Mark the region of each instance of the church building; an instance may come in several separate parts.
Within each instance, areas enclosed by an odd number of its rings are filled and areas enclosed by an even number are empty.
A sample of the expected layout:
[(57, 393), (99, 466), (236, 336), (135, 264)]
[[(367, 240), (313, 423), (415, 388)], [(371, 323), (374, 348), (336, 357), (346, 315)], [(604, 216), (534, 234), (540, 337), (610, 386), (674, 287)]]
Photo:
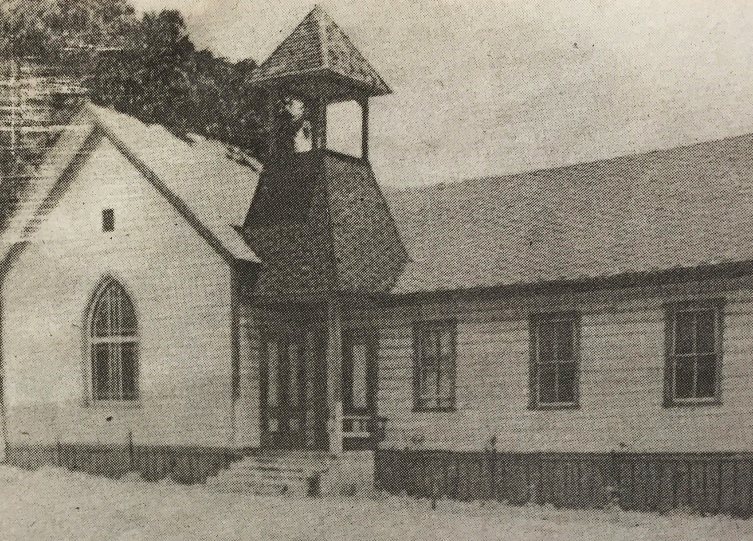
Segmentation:
[[(228, 485), (284, 456), (286, 472), (301, 471), (308, 492), (339, 490), (347, 479), (416, 495), (598, 505), (616, 491), (623, 508), (682, 507), (747, 515), (753, 511), (753, 134), (560, 168), (401, 190), (381, 187), (369, 162), (369, 108), (372, 97), (387, 108), (391, 89), (333, 20), (317, 6), (260, 66), (249, 83), (267, 94), (269, 149), (263, 165), (235, 148), (196, 136), (182, 138), (109, 109), (85, 103), (48, 155), (1, 241), (0, 354), (2, 370), (2, 453), (7, 462), (31, 468), (47, 462), (114, 476), (135, 468), (149, 478), (171, 475), (188, 482), (222, 479)], [(346, 149), (334, 148), (331, 121), (334, 108), (349, 111), (356, 137)], [(292, 143), (282, 138), (278, 103), (285, 103), (300, 132)]]

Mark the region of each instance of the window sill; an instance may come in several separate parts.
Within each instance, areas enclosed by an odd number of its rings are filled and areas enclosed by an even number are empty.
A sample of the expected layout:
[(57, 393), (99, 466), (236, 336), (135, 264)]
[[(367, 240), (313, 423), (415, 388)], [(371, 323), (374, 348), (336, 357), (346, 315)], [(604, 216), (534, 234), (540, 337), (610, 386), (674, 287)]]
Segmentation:
[(92, 409), (138, 409), (142, 407), (142, 403), (141, 400), (90, 400), (87, 402), (86, 406)]
[(556, 403), (554, 404), (534, 404), (530, 405), (528, 409), (532, 411), (549, 411), (572, 410), (576, 410), (580, 409), (580, 403)]
[(665, 409), (678, 408), (692, 408), (697, 407), (720, 406), (723, 404), (720, 398), (714, 398), (712, 399), (698, 399), (676, 400), (664, 403), (663, 406)]
[(452, 406), (452, 407), (437, 408), (419, 407), (414, 407), (412, 410), (413, 413), (453, 413), (457, 411), (456, 407)]

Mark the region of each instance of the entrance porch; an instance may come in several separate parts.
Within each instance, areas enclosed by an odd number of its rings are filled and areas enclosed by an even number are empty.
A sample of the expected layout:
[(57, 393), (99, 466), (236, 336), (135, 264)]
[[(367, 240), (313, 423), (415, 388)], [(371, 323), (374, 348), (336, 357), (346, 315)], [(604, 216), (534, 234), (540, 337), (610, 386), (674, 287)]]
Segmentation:
[(326, 308), (302, 309), (291, 317), (266, 318), (260, 336), (260, 450), (273, 452), (297, 450), (325, 451), (338, 456), (344, 451), (374, 451), (383, 435), (385, 420), (378, 415), (377, 400), (378, 338), (376, 332), (368, 329), (343, 327), (339, 301), (329, 301)]

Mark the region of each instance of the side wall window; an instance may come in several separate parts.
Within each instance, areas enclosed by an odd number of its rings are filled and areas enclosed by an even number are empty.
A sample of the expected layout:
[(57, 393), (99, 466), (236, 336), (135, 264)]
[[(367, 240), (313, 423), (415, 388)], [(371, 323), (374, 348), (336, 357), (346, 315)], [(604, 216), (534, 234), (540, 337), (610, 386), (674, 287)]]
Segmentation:
[(714, 403), (720, 400), (720, 381), (721, 369), (723, 306), (722, 300), (673, 304), (666, 307), (666, 339), (667, 355), (665, 371), (665, 406), (706, 403)]
[(89, 351), (91, 366), (91, 377), (92, 399), (96, 401), (129, 401), (138, 399), (138, 341), (136, 316), (133, 304), (122, 286), (113, 279), (105, 283), (95, 295), (89, 321)]
[(575, 313), (565, 313), (563, 314), (549, 314), (532, 316), (530, 320), (530, 329), (531, 337), (530, 398), (529, 405), (530, 409), (568, 408), (577, 407), (579, 402), (579, 368), (580, 316)]
[(456, 345), (457, 327), (455, 321), (439, 321), (437, 322), (423, 322), (415, 324), (413, 337), (414, 349), (414, 409), (421, 411), (433, 410), (440, 411), (446, 411), (455, 409), (456, 351)]

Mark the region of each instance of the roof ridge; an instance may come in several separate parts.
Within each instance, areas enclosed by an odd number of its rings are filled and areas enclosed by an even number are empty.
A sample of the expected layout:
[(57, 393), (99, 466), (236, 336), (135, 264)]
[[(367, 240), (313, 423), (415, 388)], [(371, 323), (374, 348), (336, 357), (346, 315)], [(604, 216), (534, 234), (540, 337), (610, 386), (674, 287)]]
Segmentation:
[(327, 19), (330, 19), (326, 13), (320, 5), (321, 4), (316, 4), (308, 16), (313, 16), (316, 20), (319, 38), (319, 52), (321, 56), (322, 68), (330, 70), (329, 53), (328, 43), (326, 33), (326, 27)]
[(691, 149), (697, 147), (718, 143), (722, 143), (753, 136), (753, 132), (746, 133), (667, 147), (625, 154), (619, 154), (615, 156), (549, 167), (544, 167), (536, 169), (525, 169), (510, 173), (475, 176), (462, 178), (452, 181), (441, 181), (423, 185), (419, 184), (406, 186), (391, 185), (386, 186), (386, 192), (396, 194), (433, 188), (442, 189), (473, 182), (487, 181), (503, 179), (528, 175), (535, 175), (539, 173), (550, 173), (599, 164), (647, 157), (651, 155)]
[[(303, 25), (307, 23), (318, 6), (318, 4), (289, 32), (285, 36), (277, 45), (273, 50), (261, 64), (259, 64), (256, 70), (261, 70), (268, 61), (273, 58), (289, 38), (293, 36)], [(253, 79), (253, 72), (250, 77)]]

